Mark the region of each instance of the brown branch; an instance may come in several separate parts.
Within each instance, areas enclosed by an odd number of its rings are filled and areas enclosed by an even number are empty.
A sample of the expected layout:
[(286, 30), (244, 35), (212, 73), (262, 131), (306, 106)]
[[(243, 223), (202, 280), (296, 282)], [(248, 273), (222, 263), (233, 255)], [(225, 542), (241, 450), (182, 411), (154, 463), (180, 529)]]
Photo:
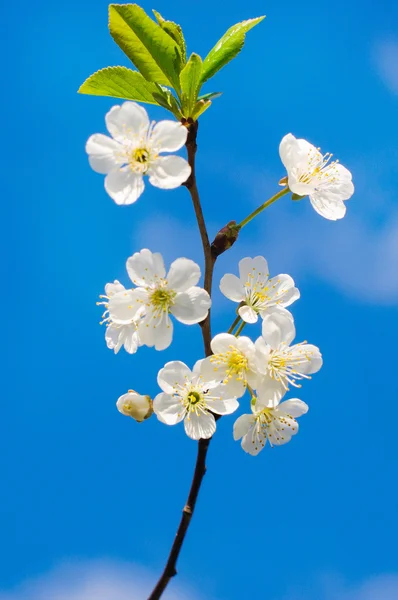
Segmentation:
[(147, 600), (159, 600), (171, 579), (177, 574), (176, 565), (194, 510), (198, 495), (206, 469), (206, 457), (208, 449), (210, 443), (210, 439), (201, 439), (198, 443), (198, 451), (195, 469), (193, 478), (187, 502), (183, 509), (180, 523), (164, 570), (157, 584)]
[[(218, 256), (234, 243), (237, 237), (238, 229), (235, 238), (232, 242), (230, 231), (235, 231), (233, 227), (226, 232), (221, 230), (212, 245), (210, 244), (202, 209), (196, 181), (195, 164), (195, 159), (197, 147), (196, 141), (198, 126), (198, 122), (189, 122), (185, 122), (188, 129), (188, 135), (186, 144), (189, 163), (191, 167), (191, 174), (185, 185), (190, 193), (194, 208), (201, 238), (203, 249), (205, 265), (204, 288), (211, 296), (214, 265)], [(176, 566), (183, 543), (192, 518), (197, 499), (206, 470), (206, 457), (211, 439), (199, 439), (198, 444), (198, 450), (195, 469), (187, 502), (183, 510), (179, 526), (164, 570), (148, 600), (159, 600), (170, 581), (177, 573)], [(205, 320), (200, 323), (201, 327), (204, 346), (205, 356), (210, 356), (212, 353), (210, 345), (211, 341), (210, 310)]]
[[(197, 121), (188, 124), (188, 135), (186, 145), (188, 157), (188, 161), (191, 167), (191, 174), (185, 184), (191, 196), (202, 242), (205, 266), (204, 284), (204, 288), (211, 296), (214, 265), (216, 258), (213, 254), (208, 235), (200, 200), (196, 179), (195, 160), (197, 148), (196, 137), (197, 139), (198, 123)], [(210, 310), (207, 316), (200, 324), (202, 329), (202, 333), (205, 353), (205, 356), (210, 356), (212, 352), (210, 346), (211, 339)]]

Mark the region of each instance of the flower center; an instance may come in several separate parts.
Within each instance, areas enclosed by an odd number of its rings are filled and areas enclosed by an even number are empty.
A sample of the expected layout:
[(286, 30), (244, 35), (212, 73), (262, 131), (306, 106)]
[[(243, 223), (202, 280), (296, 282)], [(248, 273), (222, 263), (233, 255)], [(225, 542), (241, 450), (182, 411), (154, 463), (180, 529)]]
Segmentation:
[(201, 396), (198, 392), (192, 391), (188, 394), (188, 403), (189, 401), (190, 405), (194, 405), (201, 401)]
[(320, 152), (320, 148), (314, 150), (310, 149), (308, 153), (308, 170), (300, 175), (299, 180), (300, 183), (308, 184), (315, 183), (315, 185), (321, 183), (335, 183), (338, 179), (338, 170), (335, 168), (339, 161), (331, 161), (333, 154), (329, 153), (322, 155)]
[(182, 399), (182, 401), (188, 414), (188, 419), (190, 413), (194, 413), (198, 416), (207, 413), (206, 407), (206, 403), (205, 399), (204, 394), (196, 389), (191, 388), (187, 391), (186, 395)]
[(145, 147), (138, 147), (133, 150), (130, 155), (129, 162), (130, 167), (134, 172), (144, 174), (146, 173), (148, 169), (151, 156), (150, 151)]
[(164, 288), (157, 288), (151, 293), (150, 298), (150, 302), (154, 308), (160, 311), (168, 312), (169, 308), (173, 305), (176, 294), (173, 290), (169, 290)]
[(245, 355), (234, 347), (230, 346), (231, 350), (211, 356), (210, 358), (210, 362), (216, 364), (215, 371), (218, 365), (224, 365), (226, 368), (226, 376), (224, 382), (225, 384), (234, 377), (239, 380), (245, 380), (245, 373), (248, 367), (248, 360)]
[(310, 376), (300, 372), (300, 366), (311, 361), (312, 352), (306, 352), (299, 348), (301, 345), (307, 342), (302, 342), (301, 344), (297, 344), (294, 352), (287, 350), (273, 350), (270, 355), (268, 361), (268, 368), (270, 377), (281, 383), (287, 391), (289, 384), (299, 388), (302, 385), (297, 383), (297, 380), (305, 378), (310, 379)]

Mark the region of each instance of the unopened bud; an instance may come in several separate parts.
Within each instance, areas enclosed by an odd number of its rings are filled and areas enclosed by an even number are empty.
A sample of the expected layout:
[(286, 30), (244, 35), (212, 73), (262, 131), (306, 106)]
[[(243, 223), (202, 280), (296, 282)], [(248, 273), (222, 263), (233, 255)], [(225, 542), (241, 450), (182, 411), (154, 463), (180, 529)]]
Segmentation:
[(240, 227), (235, 221), (230, 221), (227, 225), (222, 228), (217, 234), (211, 246), (212, 253), (213, 257), (217, 257), (230, 248), (235, 242), (238, 238)]
[(153, 404), (151, 398), (148, 396), (141, 395), (132, 390), (118, 398), (116, 405), (117, 408), (123, 415), (131, 417), (138, 422), (141, 422), (150, 417), (153, 413)]

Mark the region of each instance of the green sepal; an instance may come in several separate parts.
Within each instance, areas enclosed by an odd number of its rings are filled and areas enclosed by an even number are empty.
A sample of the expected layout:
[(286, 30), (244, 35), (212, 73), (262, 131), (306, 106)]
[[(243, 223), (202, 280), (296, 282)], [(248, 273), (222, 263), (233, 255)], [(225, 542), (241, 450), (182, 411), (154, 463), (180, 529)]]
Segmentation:
[(293, 193), (292, 192), (292, 197), (290, 198), (294, 201), (297, 201), (302, 199), (306, 197), (304, 194), (304, 196)]

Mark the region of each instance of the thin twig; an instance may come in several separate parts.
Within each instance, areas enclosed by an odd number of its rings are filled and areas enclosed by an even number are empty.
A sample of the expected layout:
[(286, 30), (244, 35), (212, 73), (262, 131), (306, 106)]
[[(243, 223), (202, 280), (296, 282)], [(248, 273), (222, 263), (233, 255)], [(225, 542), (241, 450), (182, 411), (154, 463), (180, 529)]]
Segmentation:
[[(185, 185), (190, 193), (195, 213), (202, 242), (205, 266), (204, 284), (204, 288), (211, 297), (214, 266), (216, 259), (213, 255), (211, 245), (209, 239), (202, 209), (196, 180), (195, 161), (197, 146), (196, 142), (198, 127), (198, 121), (191, 123), (188, 128), (188, 135), (186, 145), (188, 157), (188, 161), (191, 167), (191, 174)], [(202, 329), (203, 340), (204, 344), (205, 356), (209, 356), (212, 354), (210, 346), (211, 339), (210, 310), (207, 316), (200, 324)]]
[[(148, 600), (159, 600), (170, 581), (177, 573), (176, 566), (183, 543), (192, 518), (197, 499), (206, 470), (206, 457), (211, 439), (199, 439), (198, 444), (198, 450), (195, 469), (187, 502), (183, 509), (181, 520), (164, 570)], [(204, 287), (211, 297), (213, 273), (216, 256), (213, 255), (201, 206), (199, 194), (196, 182), (195, 161), (197, 146), (196, 142), (198, 122), (188, 124), (188, 136), (186, 144), (188, 156), (188, 161), (191, 167), (191, 175), (185, 184), (191, 195), (202, 242), (205, 264)], [(210, 312), (201, 325), (205, 356), (209, 356), (212, 354), (210, 345), (211, 339)]]
[(194, 510), (199, 491), (206, 471), (206, 457), (208, 449), (210, 443), (210, 439), (201, 439), (198, 443), (198, 454), (193, 478), (187, 502), (183, 509), (181, 520), (164, 570), (157, 584), (147, 600), (159, 600), (171, 579), (177, 574), (176, 565)]

